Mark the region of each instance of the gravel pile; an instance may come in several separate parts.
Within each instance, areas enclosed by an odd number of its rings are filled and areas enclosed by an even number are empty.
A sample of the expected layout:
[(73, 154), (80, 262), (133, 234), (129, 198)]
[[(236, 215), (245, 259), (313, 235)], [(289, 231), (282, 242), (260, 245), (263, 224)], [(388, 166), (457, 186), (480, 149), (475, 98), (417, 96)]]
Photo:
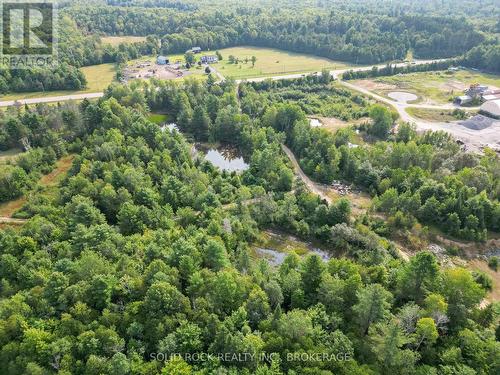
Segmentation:
[(482, 115), (476, 115), (471, 118), (467, 120), (459, 122), (462, 125), (470, 129), (475, 130), (481, 130), (486, 129), (490, 127), (496, 122), (498, 122), (499, 121)]

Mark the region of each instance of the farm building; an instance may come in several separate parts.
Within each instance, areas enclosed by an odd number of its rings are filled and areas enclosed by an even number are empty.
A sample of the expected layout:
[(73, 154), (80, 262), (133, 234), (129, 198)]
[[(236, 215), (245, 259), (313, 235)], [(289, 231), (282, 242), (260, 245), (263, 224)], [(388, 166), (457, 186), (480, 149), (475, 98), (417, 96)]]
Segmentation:
[(485, 102), (480, 108), (480, 112), (488, 116), (498, 119), (500, 119), (500, 99), (496, 99), (498, 100), (493, 100)]
[(157, 64), (160, 65), (166, 65), (169, 61), (167, 57), (163, 56), (158, 56), (157, 59)]
[(213, 63), (217, 63), (218, 61), (218, 57), (215, 55), (205, 55), (201, 57), (201, 62), (205, 64)]
[(468, 95), (463, 95), (465, 96), (460, 96), (455, 99), (455, 103), (459, 105), (464, 105), (469, 103), (472, 102), (473, 98), (472, 97)]
[(187, 50), (186, 49), (186, 53), (192, 53), (197, 54), (202, 52), (200, 51), (202, 51), (200, 47), (192, 47), (191, 49)]
[(500, 94), (491, 94), (487, 95), (483, 95), (482, 98), (483, 100), (488, 101), (499, 100), (500, 98)]

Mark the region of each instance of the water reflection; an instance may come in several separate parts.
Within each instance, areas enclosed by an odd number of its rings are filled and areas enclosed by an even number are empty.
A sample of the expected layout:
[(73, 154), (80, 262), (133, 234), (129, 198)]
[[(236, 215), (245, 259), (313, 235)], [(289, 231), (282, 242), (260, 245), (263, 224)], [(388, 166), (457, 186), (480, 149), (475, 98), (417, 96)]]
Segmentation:
[(219, 168), (228, 172), (240, 172), (245, 170), (249, 168), (249, 165), (245, 162), (243, 158), (237, 149), (232, 147), (226, 146), (220, 146), (216, 148), (208, 146), (201, 144), (195, 144), (196, 151), (204, 153), (204, 159), (210, 162), (215, 166)]
[[(200, 143), (196, 143), (193, 147), (192, 152), (193, 156), (199, 153), (204, 154), (203, 158), (222, 170), (229, 172), (240, 172), (249, 168), (249, 165), (245, 162), (238, 149), (228, 146), (221, 146), (215, 147)], [(161, 131), (167, 131), (171, 132), (175, 130), (181, 132), (176, 123), (168, 123), (160, 126)]]
[(283, 263), (285, 258), (288, 254), (281, 252), (279, 252), (275, 250), (262, 248), (256, 248), (255, 250), (257, 254), (258, 255), (263, 258), (267, 260), (270, 264), (274, 266), (278, 266), (282, 264)]

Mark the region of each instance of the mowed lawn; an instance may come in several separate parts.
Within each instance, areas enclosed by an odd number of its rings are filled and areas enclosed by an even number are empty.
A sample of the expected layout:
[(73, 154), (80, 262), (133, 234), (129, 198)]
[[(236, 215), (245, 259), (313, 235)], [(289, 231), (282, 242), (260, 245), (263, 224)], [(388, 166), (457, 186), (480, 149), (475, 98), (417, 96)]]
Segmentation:
[(116, 65), (112, 63), (103, 64), (85, 67), (80, 68), (87, 80), (87, 87), (83, 90), (68, 90), (46, 91), (31, 92), (8, 94), (0, 97), (0, 101), (35, 98), (42, 97), (59, 96), (66, 95), (101, 92), (116, 78)]
[[(324, 69), (332, 70), (346, 68), (353, 66), (345, 63), (311, 55), (300, 54), (271, 48), (249, 47), (246, 46), (229, 48), (218, 50), (222, 54), (223, 60), (213, 65), (223, 76), (238, 79), (270, 76), (283, 74), (304, 73), (320, 71)], [(239, 64), (230, 64), (228, 58), (231, 55), (240, 60)], [(254, 67), (252, 67), (251, 56), (255, 56), (257, 59)], [(205, 51), (201, 54), (208, 54)], [(245, 64), (245, 59), (249, 60)]]
[(441, 104), (449, 102), (455, 97), (463, 94), (465, 89), (471, 85), (477, 83), (486, 85), (492, 88), (500, 88), (500, 76), (496, 75), (468, 70), (460, 70), (456, 72), (443, 71), (433, 72), (424, 72), (405, 74), (387, 77), (380, 77), (373, 79), (358, 80), (353, 82), (383, 96), (387, 96), (388, 92), (400, 90), (416, 94), (419, 98), (419, 102), (431, 104)]
[(146, 37), (138, 36), (104, 36), (106, 37), (101, 37), (101, 40), (102, 44), (109, 44), (113, 46), (117, 46), (122, 43), (135, 43), (142, 42), (146, 40)]

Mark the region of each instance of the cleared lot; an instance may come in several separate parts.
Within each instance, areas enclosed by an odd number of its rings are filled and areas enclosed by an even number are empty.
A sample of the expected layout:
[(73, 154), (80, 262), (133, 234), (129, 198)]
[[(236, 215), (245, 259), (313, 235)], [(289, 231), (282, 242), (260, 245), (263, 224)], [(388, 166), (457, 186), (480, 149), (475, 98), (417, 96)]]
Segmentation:
[(396, 91), (403, 91), (414, 94), (418, 96), (417, 102), (427, 104), (442, 104), (450, 102), (450, 99), (463, 94), (463, 91), (471, 85), (477, 83), (486, 85), (492, 88), (500, 88), (500, 76), (466, 70), (460, 70), (456, 72), (442, 71), (404, 74), (388, 77), (380, 77), (372, 79), (357, 80), (352, 83), (385, 97), (391, 92)]

